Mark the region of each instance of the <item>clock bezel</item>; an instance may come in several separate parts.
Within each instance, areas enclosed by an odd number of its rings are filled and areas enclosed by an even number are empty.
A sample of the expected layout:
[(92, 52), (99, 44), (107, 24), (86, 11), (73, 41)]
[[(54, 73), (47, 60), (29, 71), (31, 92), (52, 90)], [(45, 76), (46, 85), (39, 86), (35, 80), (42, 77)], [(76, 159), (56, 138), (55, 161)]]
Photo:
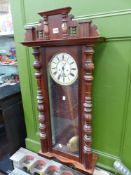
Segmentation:
[[(74, 57), (70, 54), (66, 52), (58, 52), (54, 54), (51, 58), (51, 59), (48, 64), (48, 68), (51, 78), (58, 84), (64, 86), (69, 86), (73, 84), (73, 82), (74, 84), (77, 79), (78, 79), (79, 71), (77, 63)], [(75, 77), (72, 81), (69, 82), (71, 83), (67, 83), (65, 84), (61, 82), (54, 78), (53, 74), (51, 70), (51, 64), (54, 58), (58, 55), (60, 54), (66, 54), (70, 56), (72, 58), (76, 65), (77, 71), (77, 73)]]

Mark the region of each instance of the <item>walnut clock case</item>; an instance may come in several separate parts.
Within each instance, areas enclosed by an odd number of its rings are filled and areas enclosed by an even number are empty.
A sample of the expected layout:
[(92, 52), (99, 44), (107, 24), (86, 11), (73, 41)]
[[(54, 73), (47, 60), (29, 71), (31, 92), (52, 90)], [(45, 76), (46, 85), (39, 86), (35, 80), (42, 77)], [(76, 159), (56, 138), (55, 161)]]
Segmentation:
[(35, 59), (34, 63), (34, 67), (36, 70), (35, 76), (37, 81), (38, 86), (37, 95), (39, 116), (41, 148), (40, 154), (48, 158), (57, 160), (65, 164), (70, 165), (86, 174), (93, 174), (97, 158), (97, 156), (92, 151), (92, 128), (91, 124), (92, 120), (92, 85), (94, 65), (93, 62), (93, 54), (94, 52), (93, 47), (96, 42), (101, 40), (97, 31), (96, 26), (91, 23), (91, 21), (79, 21), (73, 20), (73, 16), (69, 14), (71, 7), (67, 7), (63, 8), (39, 13), (42, 18), (38, 24), (34, 26), (30, 26), (26, 27), (25, 40), (22, 44), (33, 48), (33, 54)]

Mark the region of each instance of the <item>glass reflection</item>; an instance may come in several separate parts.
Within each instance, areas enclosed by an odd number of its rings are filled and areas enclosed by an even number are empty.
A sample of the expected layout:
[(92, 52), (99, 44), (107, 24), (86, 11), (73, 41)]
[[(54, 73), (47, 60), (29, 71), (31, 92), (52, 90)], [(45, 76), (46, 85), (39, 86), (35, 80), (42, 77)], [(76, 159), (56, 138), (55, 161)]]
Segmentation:
[(48, 84), (50, 107), (51, 124), (52, 134), (52, 139), (53, 149), (59, 150), (59, 151), (71, 154), (76, 155), (78, 156), (79, 152), (79, 146), (78, 127), (78, 80), (74, 81), (76, 82), (69, 86), (64, 86), (60, 85), (53, 81), (49, 73), (48, 76)]

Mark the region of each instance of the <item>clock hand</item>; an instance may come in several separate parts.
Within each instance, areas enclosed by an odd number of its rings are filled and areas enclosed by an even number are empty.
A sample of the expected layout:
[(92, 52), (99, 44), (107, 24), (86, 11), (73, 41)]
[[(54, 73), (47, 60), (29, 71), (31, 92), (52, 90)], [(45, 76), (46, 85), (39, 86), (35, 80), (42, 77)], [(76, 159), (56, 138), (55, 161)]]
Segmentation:
[(62, 67), (63, 72), (65, 69), (66, 62), (65, 62)]
[(61, 75), (60, 73), (58, 76), (58, 81), (60, 79)]
[(66, 77), (65, 73), (63, 71), (63, 74), (59, 74), (58, 77), (58, 81), (62, 75), (63, 78), (63, 83), (65, 81), (65, 77)]
[(62, 76), (65, 77), (66, 77), (65, 73), (63, 72)]
[(64, 71), (64, 66), (62, 66), (62, 71)]
[(62, 75), (64, 79), (64, 77), (66, 77), (65, 73), (64, 73), (66, 62), (62, 64), (62, 66), (60, 74), (59, 74), (57, 79), (59, 80)]
[(64, 70), (61, 70), (60, 74), (58, 76), (58, 81), (62, 75), (64, 78), (65, 76)]

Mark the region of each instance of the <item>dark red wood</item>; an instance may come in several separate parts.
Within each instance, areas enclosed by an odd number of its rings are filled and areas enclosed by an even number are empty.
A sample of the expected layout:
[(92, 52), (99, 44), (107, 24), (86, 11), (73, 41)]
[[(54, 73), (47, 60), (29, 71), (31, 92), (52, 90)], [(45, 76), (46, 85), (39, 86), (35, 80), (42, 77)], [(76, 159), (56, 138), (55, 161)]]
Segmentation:
[(68, 14), (70, 12), (71, 8), (72, 7), (63, 7), (65, 8), (61, 8), (56, 10), (56, 9), (48, 11), (40, 12), (38, 14), (43, 17), (44, 16), (51, 16), (61, 14)]
[(42, 152), (47, 152), (48, 150), (48, 140), (47, 136), (46, 121), (45, 112), (44, 114), (45, 110), (44, 101), (43, 93), (44, 89), (42, 88), (42, 84), (41, 84), (43, 80), (42, 79), (42, 75), (41, 70), (42, 66), (40, 60), (40, 48), (38, 47), (34, 47), (33, 50), (33, 54), (35, 58), (34, 64), (34, 68), (36, 69), (35, 75), (37, 82), (38, 89), (37, 90), (37, 98), (38, 106), (39, 116), (40, 128), (40, 132), (41, 146)]
[[(38, 41), (42, 39), (44, 40), (42, 41), (48, 41), (43, 44), (50, 44), (50, 40), (52, 42), (51, 40), (56, 40), (56, 44), (58, 39), (59, 42), (57, 43), (61, 42), (62, 38), (64, 39), (68, 39), (72, 39), (72, 41), (70, 40), (69, 41), (68, 43), (66, 40), (65, 44), (73, 43), (78, 42), (75, 40), (73, 42), (73, 39), (77, 39), (79, 43), (83, 44), (81, 43), (85, 41), (81, 40), (84, 39), (88, 42), (87, 40), (94, 42), (99, 38), (99, 33), (98, 35), (97, 29), (95, 25), (93, 25), (91, 21), (77, 21), (72, 19), (72, 15), (70, 15), (68, 14), (71, 8), (67, 7), (67, 8), (60, 9), (46, 12), (42, 12), (38, 13), (44, 18), (35, 26), (32, 26), (32, 32), (30, 29), (31, 35), (27, 35), (29, 36), (25, 38), (25, 45), (26, 45), (28, 40), (29, 42), (34, 41)], [(29, 28), (31, 29), (31, 26), (26, 27), (27, 34), (28, 33), (29, 33), (28, 27)], [(43, 32), (43, 36), (41, 35), (39, 36), (38, 34), (39, 30), (42, 34)], [(79, 39), (82, 41), (80, 43)], [(39, 41), (38, 44), (40, 44)]]
[(34, 41), (29, 41), (27, 40), (26, 42), (22, 42), (23, 45), (30, 47), (35, 46), (35, 47), (38, 46), (48, 47), (57, 46), (66, 46), (70, 45), (68, 46), (75, 45), (83, 45), (92, 44), (98, 42), (103, 42), (104, 40), (104, 38), (94, 37), (90, 37), (86, 38), (77, 38), (79, 39), (73, 38), (71, 40), (71, 38), (63, 40), (59, 39), (55, 40), (51, 40), (45, 41), (43, 43), (43, 40), (39, 40), (41, 39), (35, 41), (33, 40)]
[[(42, 52), (43, 54), (43, 58), (45, 58), (44, 65), (44, 69), (46, 69), (47, 71), (48, 65), (48, 64), (50, 61), (53, 55), (55, 55), (57, 53), (65, 52), (71, 55), (75, 60), (78, 66), (78, 68), (79, 70), (82, 68), (81, 57), (82, 51), (81, 46), (62, 46), (57, 48), (55, 47), (51, 47), (51, 50), (50, 47), (48, 47), (44, 48)], [(47, 100), (46, 107), (46, 108), (48, 112), (48, 117), (47, 117), (49, 121), (50, 124), (50, 119), (51, 117), (49, 113), (50, 113), (49, 104), (49, 98), (48, 94), (49, 94), (47, 85), (48, 83), (46, 77), (47, 77), (46, 72), (43, 71), (43, 76), (45, 81), (44, 88), (46, 88), (46, 89), (48, 93), (46, 93)], [(68, 158), (70, 157), (74, 160), (79, 159), (77, 158), (76, 157), (71, 155), (71, 156), (67, 154), (61, 152), (61, 156), (62, 154), (63, 156)], [(57, 111), (58, 109), (62, 112), (60, 113), (64, 113), (64, 110), (63, 112), (61, 107), (60, 109), (61, 104), (57, 105), (59, 106), (55, 106), (57, 104), (55, 104), (54, 103), (54, 107)], [(58, 84), (58, 86), (56, 85), (57, 88), (59, 88), (59, 93), (62, 93), (62, 89)], [(52, 138), (51, 131), (51, 125), (49, 125), (50, 131), (49, 139), (50, 138)], [(81, 99), (81, 92), (79, 89), (79, 99)], [(80, 126), (79, 129), (80, 133), (82, 132), (82, 128)], [(81, 71), (79, 71), (79, 72), (79, 77), (81, 77)], [(79, 123), (81, 123), (81, 118), (79, 118)], [(52, 152), (56, 152), (55, 150), (51, 149)], [(80, 81), (79, 83), (79, 87), (81, 87)], [(79, 111), (79, 115), (81, 115), (80, 112), (80, 108)], [(81, 102), (79, 102), (79, 105), (81, 105)], [(81, 148), (80, 150), (80, 156), (81, 154)], [(67, 132), (68, 130), (70, 128), (67, 128)], [(69, 105), (68, 103), (65, 105)], [(61, 135), (63, 134), (62, 132)], [(80, 139), (81, 141), (81, 138)]]
[(83, 99), (82, 97), (83, 108), (82, 112), (83, 120), (82, 126), (83, 130), (83, 141), (82, 146), (83, 154), (82, 158), (84, 159), (82, 161), (86, 168), (89, 169), (92, 167), (91, 158), (92, 160), (92, 129), (91, 125), (92, 119), (92, 88), (93, 72), (94, 68), (93, 59), (93, 55), (94, 51), (92, 47), (94, 46), (90, 45), (89, 46), (85, 46), (83, 49), (83, 84)]
[[(45, 12), (40, 12), (39, 15), (43, 17), (38, 24), (34, 26), (26, 28), (25, 41), (21, 43), (26, 46), (35, 48), (33, 54), (35, 58), (34, 67), (36, 70), (35, 76), (36, 76), (38, 87), (37, 95), (39, 116), (40, 126), (41, 150), (40, 154), (46, 157), (50, 158), (54, 158), (68, 165), (71, 164), (77, 169), (88, 174), (93, 174), (97, 158), (97, 157), (92, 151), (92, 125), (91, 127), (92, 119), (92, 86), (94, 65), (93, 62), (93, 52), (94, 54), (93, 46), (96, 42), (100, 42), (104, 40), (104, 38), (100, 38), (95, 25), (93, 25), (91, 21), (79, 21), (73, 20), (73, 16), (69, 13), (71, 9), (70, 7), (65, 7), (67, 8), (58, 9)], [(78, 87), (79, 111), (78, 109), (79, 117), (79, 134), (79, 152), (79, 156), (72, 155), (53, 148), (52, 141), (51, 123), (50, 104), (48, 86), (48, 80), (47, 75), (48, 69), (48, 65), (52, 57), (56, 54), (63, 52), (70, 54), (75, 60), (78, 66), (79, 75), (78, 78)], [(59, 88), (59, 93), (63, 94), (62, 88), (55, 85), (54, 88), (58, 90)], [(57, 110), (60, 105), (54, 104), (52, 109)], [(58, 110), (62, 113), (62, 107)], [(69, 106), (70, 105), (67, 101), (66, 105)], [(69, 128), (67, 128), (68, 133)]]
[(45, 153), (42, 153), (40, 150), (39, 154), (42, 155), (47, 158), (52, 159), (56, 159), (60, 161), (60, 162), (69, 166), (73, 166), (71, 167), (85, 174), (86, 175), (92, 175), (94, 171), (96, 163), (96, 162), (98, 158), (96, 154), (92, 154), (92, 158), (91, 161), (92, 167), (90, 169), (86, 169), (84, 165), (77, 161), (69, 158), (63, 157), (62, 155), (49, 152)]

